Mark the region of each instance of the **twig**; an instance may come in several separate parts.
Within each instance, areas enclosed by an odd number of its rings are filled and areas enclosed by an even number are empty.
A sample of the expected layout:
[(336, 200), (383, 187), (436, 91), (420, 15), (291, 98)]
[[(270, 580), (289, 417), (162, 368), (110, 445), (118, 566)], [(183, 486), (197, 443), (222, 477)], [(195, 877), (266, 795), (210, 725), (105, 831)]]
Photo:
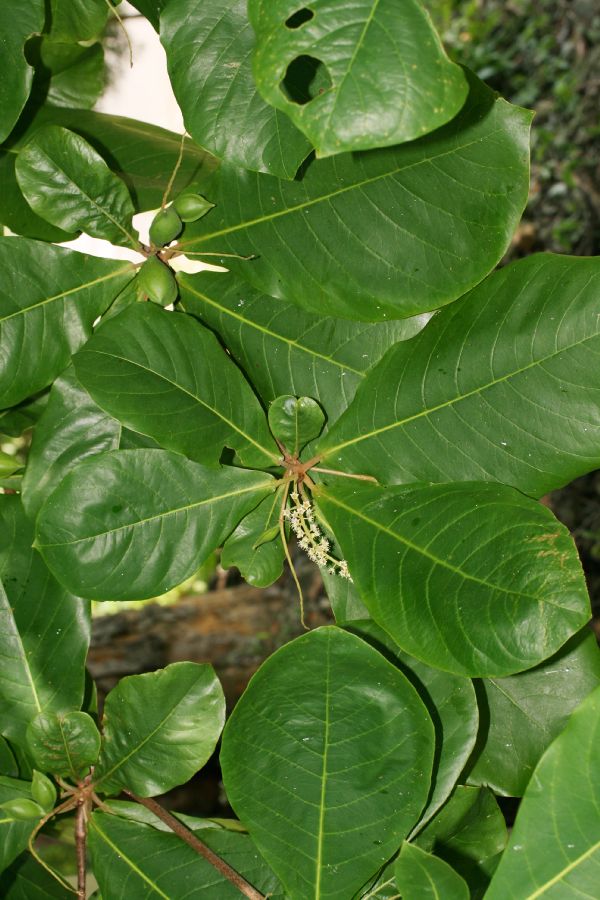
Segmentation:
[(314, 466), (316, 467), (312, 467), (312, 471), (322, 473), (330, 474), (341, 477), (345, 477), (360, 480), (369, 481), (377, 484), (378, 483), (376, 478), (372, 476), (357, 474), (347, 473), (337, 470)]
[(123, 20), (116, 8), (109, 0), (105, 0), (106, 3), (110, 11), (115, 17), (124, 33), (128, 46), (129, 52), (130, 68), (133, 68), (133, 49), (131, 41)]
[[(301, 623), (305, 630), (310, 630), (305, 621), (304, 612), (304, 600), (303, 591), (297, 575), (289, 549), (285, 532), (284, 515), (285, 508), (290, 486), (289, 480), (284, 491), (279, 518), (279, 529), (282, 541), (285, 556), (298, 592), (300, 608), (300, 617)], [(296, 489), (296, 481), (293, 481), (294, 489)]]
[(181, 136), (179, 152), (177, 160), (173, 169), (161, 201), (161, 209), (164, 209), (168, 201), (176, 176), (181, 164), (183, 155), (186, 135), (185, 130)]
[(75, 837), (77, 864), (77, 895), (80, 900), (86, 900), (86, 836), (87, 832), (86, 825), (86, 810), (85, 803), (80, 803), (77, 808), (75, 822)]
[(153, 799), (140, 797), (125, 789), (124, 793), (151, 811), (185, 842), (212, 865), (244, 895), (251, 900), (267, 900), (264, 896), (251, 885), (238, 873), (216, 854), (191, 831)]

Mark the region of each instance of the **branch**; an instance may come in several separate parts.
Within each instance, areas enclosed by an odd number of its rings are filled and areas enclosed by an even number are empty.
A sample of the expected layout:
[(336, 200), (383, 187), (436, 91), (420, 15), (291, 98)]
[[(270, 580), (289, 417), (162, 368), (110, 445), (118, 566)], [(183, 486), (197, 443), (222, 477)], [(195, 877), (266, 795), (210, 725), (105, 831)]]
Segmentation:
[(81, 900), (86, 900), (86, 809), (84, 803), (80, 803), (77, 808), (75, 823), (75, 835), (77, 866), (77, 897)]

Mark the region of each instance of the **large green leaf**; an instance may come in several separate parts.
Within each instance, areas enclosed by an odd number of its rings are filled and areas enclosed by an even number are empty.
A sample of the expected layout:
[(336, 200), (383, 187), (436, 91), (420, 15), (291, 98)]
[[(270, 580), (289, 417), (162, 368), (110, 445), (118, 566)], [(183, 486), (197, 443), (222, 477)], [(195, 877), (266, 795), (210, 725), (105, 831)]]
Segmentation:
[(29, 724), (26, 735), (26, 743), (36, 765), (42, 771), (71, 778), (75, 782), (88, 773), (90, 766), (96, 762), (100, 748), (100, 734), (91, 716), (81, 711), (72, 711), (64, 713), (40, 713)]
[(0, 237), (0, 270), (2, 277), (0, 292), (0, 339), (3, 349), (0, 361), (0, 408), (12, 406), (50, 384), (69, 363), (70, 356), (89, 338), (95, 319), (103, 313), (134, 273), (133, 266), (129, 263), (105, 260), (22, 238)]
[[(298, 9), (298, 0), (248, 0), (249, 16), (257, 36), (253, 67), (257, 85), (265, 99), (275, 107), (284, 111), (308, 137), (320, 156), (392, 145), (412, 140), (443, 125), (458, 113), (468, 94), (467, 81), (460, 67), (448, 59), (428, 15), (417, 0), (356, 0), (350, 12), (346, 0), (321, 0), (314, 8)], [(313, 60), (313, 67), (299, 77), (296, 70), (308, 56)], [(315, 89), (315, 81), (324, 85)]]
[(50, 0), (50, 33), (53, 39), (70, 42), (89, 41), (99, 35), (104, 28), (109, 11), (109, 4), (104, 0)]
[(91, 108), (101, 95), (105, 85), (104, 51), (101, 44), (97, 42), (85, 47), (77, 43), (62, 43), (43, 37), (39, 43), (36, 61), (40, 67), (40, 78), (34, 83), (34, 96), (44, 98), (44, 101), (59, 106), (80, 108)]
[(159, 28), (160, 14), (170, 0), (131, 0), (131, 5), (141, 12), (151, 23), (157, 32)]
[(119, 422), (100, 409), (78, 382), (71, 365), (53, 385), (46, 408), (35, 429), (23, 484), (22, 500), (28, 515), (34, 518), (45, 499), (71, 469), (86, 458), (107, 450), (118, 449), (120, 441), (122, 428)]
[(16, 179), (15, 166), (18, 152), (0, 147), (0, 223), (8, 227), (16, 234), (37, 239), (57, 242), (72, 239), (76, 234), (65, 232), (61, 229), (57, 228), (35, 214), (23, 196)]
[(98, 762), (94, 770), (94, 783), (102, 792), (119, 793), (126, 788), (142, 796), (162, 794), (187, 781), (207, 762), (214, 750), (225, 721), (225, 701), (222, 688), (211, 665), (179, 661), (155, 672), (123, 678), (107, 697), (104, 708), (102, 745)]
[[(248, 466), (274, 465), (282, 456), (268, 430), (265, 414), (242, 374), (209, 331), (188, 315), (166, 312), (149, 302), (130, 307), (104, 325), (74, 360), (77, 377), (93, 398), (102, 408), (133, 430), (151, 436), (162, 445), (208, 465), (217, 463), (225, 446), (235, 449), (241, 462)], [(122, 391), (125, 381), (129, 391)]]
[(46, 501), (38, 516), (36, 543), (50, 568), (64, 584), (84, 596), (101, 600), (141, 599), (158, 595), (184, 581), (229, 534), (241, 518), (261, 501), (274, 488), (274, 479), (267, 474), (231, 468), (207, 468), (169, 451), (148, 449), (110, 451), (91, 458), (71, 471)]
[(84, 685), (84, 667), (89, 641), (89, 605), (69, 594), (60, 586), (48, 570), (39, 554), (32, 549), (33, 529), (23, 510), (18, 496), (2, 496), (0, 508), (0, 575), (4, 588), (0, 593), (0, 732), (16, 743), (24, 744), (26, 726), (38, 713), (78, 709), (83, 699)]
[(427, 853), (418, 847), (408, 843), (404, 843), (395, 866), (395, 874), (396, 882), (402, 896), (408, 900), (412, 898), (422, 900), (470, 900), (470, 893), (466, 882), (448, 863), (436, 856)]
[[(0, 872), (7, 868), (26, 846), (31, 832), (36, 823), (32, 821), (21, 821), (12, 819), (9, 814), (0, 809)], [(0, 777), (0, 804), (16, 798), (20, 797), (31, 799), (31, 785), (26, 782), (6, 777)]]
[(72, 900), (74, 894), (65, 888), (32, 858), (29, 853), (25, 853), (14, 862), (4, 873), (0, 878), (0, 892), (4, 900)]
[(330, 626), (303, 635), (279, 650), (263, 664), (238, 703), (225, 729), (221, 757), (225, 787), (231, 804), (290, 895), (296, 898), (335, 898), (346, 900), (386, 861), (415, 822), (427, 798), (434, 751), (433, 723), (408, 680), (373, 648), (355, 636)]
[(16, 164), (16, 174), (19, 185), (28, 203), (38, 215), (66, 231), (81, 230), (94, 237), (110, 241), (114, 244), (139, 247), (139, 241), (134, 231), (131, 220), (134, 213), (133, 203), (125, 183), (113, 173), (99, 153), (81, 136), (60, 126), (48, 125), (36, 133), (20, 152)]
[(428, 137), (397, 147), (312, 162), (301, 180), (286, 184), (266, 175), (245, 172), (222, 165), (209, 198), (218, 205), (203, 219), (188, 228), (183, 244), (189, 249), (257, 255), (253, 261), (224, 260), (224, 264), (270, 296), (288, 299), (320, 314), (372, 321), (408, 316), (448, 304), (481, 280), (503, 255), (525, 204), (528, 190), (527, 146), (530, 114), (499, 99), (480, 83), (473, 83), (468, 101), (457, 118)]
[(543, 753), (563, 728), (569, 715), (600, 682), (600, 654), (594, 634), (586, 629), (567, 643), (557, 654), (536, 668), (503, 679), (484, 679), (479, 687), (482, 710), (482, 729), (469, 774), (469, 783), (488, 785), (497, 793), (513, 796), (522, 796), (533, 771)]
[(387, 633), (372, 621), (363, 619), (351, 622), (346, 627), (375, 646), (402, 671), (418, 692), (432, 719), (436, 734), (436, 754), (430, 794), (426, 805), (413, 832), (422, 829), (449, 797), (474, 748), (478, 731), (479, 715), (475, 691), (470, 679), (433, 668), (400, 650)]
[(271, 298), (257, 291), (233, 274), (204, 272), (198, 276), (178, 275), (183, 306), (221, 336), (229, 350), (245, 371), (265, 404), (286, 393), (318, 399), (332, 423), (345, 410), (366, 373), (394, 343), (414, 336), (426, 325), (428, 315), (372, 324), (320, 316), (307, 312), (296, 305)]
[[(111, 900), (132, 900), (137, 897), (160, 898), (164, 900), (239, 900), (241, 893), (206, 860), (174, 834), (156, 830), (151, 826), (121, 819), (116, 816), (95, 812), (91, 819), (89, 836), (94, 872), (105, 897)], [(200, 837), (208, 846), (256, 888), (274, 900), (283, 900), (277, 880), (262, 859), (248, 836), (214, 828), (202, 829)]]
[(4, 140), (11, 132), (27, 100), (32, 86), (33, 72), (24, 55), (24, 44), (32, 34), (40, 32), (44, 26), (45, 16), (44, 0), (27, 0), (26, 3), (4, 3), (0, 12), (0, 45), (2, 49), (2, 77), (0, 81), (0, 141)]
[(400, 647), (430, 665), (462, 675), (506, 675), (532, 667), (552, 654), (590, 618), (589, 601), (579, 559), (567, 529), (544, 507), (507, 486), (478, 483), (385, 488), (363, 484), (343, 485), (318, 490), (318, 502), (335, 534), (359, 592), (375, 621), (384, 628)]
[(257, 91), (252, 74), (251, 55), (254, 44), (254, 34), (248, 21), (245, 0), (203, 0), (202, 5), (195, 0), (171, 0), (161, 16), (160, 27), (161, 40), (166, 50), (169, 73), (175, 94), (183, 113), (186, 129), (198, 144), (220, 157), (247, 169), (267, 172), (275, 176), (291, 179), (311, 149), (310, 143), (285, 115), (265, 102)]
[(279, 578), (283, 570), (284, 549), (280, 538), (278, 525), (282, 499), (283, 485), (271, 496), (264, 499), (261, 504), (243, 519), (224, 544), (220, 562), (225, 569), (234, 566), (239, 569), (246, 582), (256, 587), (267, 587)]
[(370, 474), (387, 483), (491, 480), (511, 484), (537, 497), (600, 465), (600, 424), (595, 413), (600, 397), (600, 380), (596, 361), (600, 346), (600, 328), (597, 310), (600, 287), (600, 259), (535, 255), (499, 270), (459, 302), (437, 314), (417, 338), (390, 351), (363, 383), (352, 405), (321, 443), (321, 453), (336, 468)]
[(576, 898), (597, 896), (600, 865), (600, 808), (599, 785), (600, 759), (600, 688), (597, 688), (573, 714), (566, 728), (545, 753), (535, 770), (520, 807), (509, 844), (486, 895), (486, 900), (532, 900), (542, 896), (551, 900), (572, 900)]

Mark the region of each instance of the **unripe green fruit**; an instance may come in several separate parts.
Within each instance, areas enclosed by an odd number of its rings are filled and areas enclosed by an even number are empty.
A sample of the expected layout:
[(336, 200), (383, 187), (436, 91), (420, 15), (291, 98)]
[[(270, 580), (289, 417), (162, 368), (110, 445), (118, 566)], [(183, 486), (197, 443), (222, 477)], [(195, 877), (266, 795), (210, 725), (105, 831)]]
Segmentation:
[(0, 451), (0, 477), (7, 477), (22, 468), (22, 465), (15, 457)]
[(25, 821), (35, 819), (39, 819), (44, 815), (44, 811), (37, 803), (30, 799), (24, 797), (20, 797), (8, 801), (0, 805), (0, 818), (5, 817), (20, 821)]
[(173, 205), (183, 222), (193, 222), (204, 216), (215, 205), (201, 195), (194, 193), (183, 193), (174, 201)]
[(53, 808), (56, 802), (57, 795), (55, 786), (49, 778), (37, 770), (33, 770), (32, 783), (31, 791), (33, 799), (47, 812)]
[(151, 256), (144, 262), (139, 271), (138, 276), (139, 288), (154, 302), (162, 306), (167, 306), (177, 300), (178, 290), (174, 274), (168, 266), (155, 256)]
[(150, 227), (149, 232), (150, 239), (153, 244), (157, 246), (163, 246), (169, 243), (177, 237), (182, 229), (182, 222), (180, 217), (174, 208), (172, 206), (160, 210), (155, 217)]

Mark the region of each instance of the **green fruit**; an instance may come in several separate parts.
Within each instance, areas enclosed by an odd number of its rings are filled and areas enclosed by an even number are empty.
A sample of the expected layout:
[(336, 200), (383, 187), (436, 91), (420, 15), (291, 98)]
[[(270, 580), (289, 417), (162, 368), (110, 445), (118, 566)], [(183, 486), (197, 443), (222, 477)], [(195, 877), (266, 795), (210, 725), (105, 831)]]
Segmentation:
[(0, 819), (7, 818), (25, 821), (35, 819), (40, 819), (44, 814), (44, 810), (34, 801), (24, 797), (20, 797), (8, 801), (0, 805)]
[(151, 242), (156, 246), (163, 246), (169, 243), (177, 237), (182, 229), (182, 222), (180, 217), (172, 205), (170, 207), (160, 210), (155, 217), (150, 227), (149, 232)]
[(183, 193), (174, 201), (173, 205), (183, 222), (193, 222), (204, 216), (215, 205), (201, 195), (194, 193)]
[(15, 457), (0, 451), (0, 477), (7, 477), (22, 468), (22, 464)]
[(56, 789), (53, 783), (48, 777), (36, 770), (33, 769), (32, 784), (31, 790), (33, 799), (47, 812), (54, 807), (57, 798)]
[(170, 267), (155, 256), (151, 256), (143, 264), (138, 273), (138, 285), (142, 292), (154, 302), (162, 306), (166, 306), (174, 302), (178, 295), (178, 289), (175, 277)]

